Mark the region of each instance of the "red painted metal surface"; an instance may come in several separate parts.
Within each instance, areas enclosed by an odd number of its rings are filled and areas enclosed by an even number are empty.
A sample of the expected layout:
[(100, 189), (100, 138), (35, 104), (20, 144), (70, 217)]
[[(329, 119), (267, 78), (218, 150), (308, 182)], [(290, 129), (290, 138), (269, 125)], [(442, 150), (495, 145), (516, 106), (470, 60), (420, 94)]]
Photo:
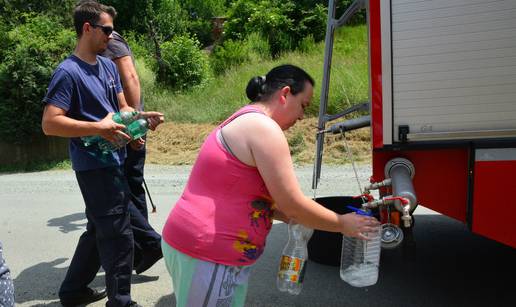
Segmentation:
[(516, 199), (512, 193), (516, 190), (516, 180), (514, 180), (516, 172), (516, 161), (477, 161), (475, 164), (474, 181), (473, 206), (473, 232), (477, 233), (492, 239), (516, 248)]
[(369, 9), (369, 36), (370, 52), (371, 94), (371, 100), (372, 142), (373, 148), (379, 148), (383, 147), (383, 124), (382, 101), (382, 82), (381, 33), (380, 0), (370, 0)]
[(391, 159), (397, 157), (402, 157), (408, 159), (414, 164), (415, 170), (415, 175), (413, 181), (419, 204), (453, 218), (461, 221), (466, 222), (468, 170), (468, 149), (427, 149), (425, 150), (395, 151), (373, 151), (373, 181), (380, 181), (384, 179), (384, 168), (386, 163)]

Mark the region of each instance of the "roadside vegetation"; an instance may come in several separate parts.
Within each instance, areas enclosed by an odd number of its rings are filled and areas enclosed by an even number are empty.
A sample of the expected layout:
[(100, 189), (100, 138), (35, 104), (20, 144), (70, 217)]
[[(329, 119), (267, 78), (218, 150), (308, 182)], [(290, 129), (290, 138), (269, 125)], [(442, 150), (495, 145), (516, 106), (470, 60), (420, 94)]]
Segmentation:
[[(327, 0), (164, 0), (100, 0), (103, 4), (114, 5), (119, 14), (114, 27), (127, 38), (135, 56), (146, 109), (164, 112), (168, 122), (149, 136), (149, 163), (191, 164), (204, 135), (217, 123), (248, 102), (244, 90), (248, 80), (253, 76), (265, 74), (270, 68), (283, 63), (292, 63), (305, 69), (317, 80), (313, 103), (307, 111), (309, 125), (287, 133), (295, 163), (309, 163), (313, 162), (313, 146), (323, 70)], [(12, 144), (26, 144), (41, 135), (40, 121), (42, 112), (41, 101), (53, 71), (59, 62), (72, 53), (75, 40), (71, 14), (75, 0), (51, 0), (29, 1), (2, 1), (0, 8), (0, 124), (0, 140)], [(352, 21), (350, 26), (336, 32), (329, 97), (329, 113), (334, 113), (368, 99), (367, 56), (367, 36), (363, 12)], [(344, 163), (342, 146), (331, 144), (333, 137), (328, 137), (327, 149), (329, 157), (326, 163)], [(51, 169), (52, 162), (22, 164), (19, 169)], [(339, 1), (338, 14), (343, 12), (352, 1)], [(357, 140), (367, 145), (368, 134), (360, 131)], [(171, 159), (177, 149), (179, 158)], [(67, 162), (61, 163), (59, 167), (67, 167)], [(359, 155), (359, 161), (368, 156)], [(0, 171), (13, 168), (0, 167)]]

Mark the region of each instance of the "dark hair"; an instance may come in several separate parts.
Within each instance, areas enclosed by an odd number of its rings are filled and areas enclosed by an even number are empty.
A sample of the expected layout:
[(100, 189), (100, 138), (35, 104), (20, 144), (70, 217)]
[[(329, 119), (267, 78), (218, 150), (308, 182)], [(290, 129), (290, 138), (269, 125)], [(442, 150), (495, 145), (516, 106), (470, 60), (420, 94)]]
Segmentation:
[(96, 24), (99, 22), (101, 13), (105, 13), (110, 14), (109, 11), (109, 7), (108, 7), (93, 0), (83, 0), (78, 3), (74, 10), (73, 18), (75, 27), (76, 33), (79, 38), (82, 36), (82, 30), (84, 23)]
[(117, 14), (117, 13), (116, 9), (112, 6), (107, 6), (107, 13), (114, 19), (116, 18)]
[(293, 65), (287, 64), (285, 65), (277, 66), (268, 72), (266, 76), (253, 77), (248, 83), (246, 90), (247, 97), (253, 102), (262, 100), (266, 100), (275, 92), (285, 86), (289, 86), (293, 95), (295, 95), (303, 91), (305, 87), (305, 83), (309, 82), (313, 87), (315, 83), (312, 77), (302, 69)]

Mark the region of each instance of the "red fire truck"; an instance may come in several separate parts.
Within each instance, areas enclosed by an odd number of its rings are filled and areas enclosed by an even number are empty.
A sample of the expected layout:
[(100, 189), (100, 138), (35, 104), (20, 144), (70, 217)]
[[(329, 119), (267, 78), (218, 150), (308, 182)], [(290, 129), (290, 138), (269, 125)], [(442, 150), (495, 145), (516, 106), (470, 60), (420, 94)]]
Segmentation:
[[(317, 187), (320, 172), (325, 132), (343, 132), (370, 125), (372, 144), (372, 168), (371, 185), (365, 190), (380, 189), (380, 200), (366, 200), (372, 205), (392, 203), (393, 212), (381, 214), (382, 222), (388, 220), (402, 228), (410, 228), (412, 212), (418, 204), (465, 223), (472, 232), (516, 248), (516, 198), (511, 193), (516, 190), (516, 75), (516, 0), (359, 0), (354, 2), (340, 18), (335, 18), (336, 0), (330, 0), (326, 41), (324, 76), (322, 84), (316, 157), (313, 186)], [(334, 30), (345, 23), (355, 11), (366, 8), (369, 43), (370, 101), (335, 115), (326, 115)], [(370, 111), (367, 115), (327, 127), (329, 121), (366, 107)], [(392, 234), (388, 232), (381, 238), (388, 244)]]

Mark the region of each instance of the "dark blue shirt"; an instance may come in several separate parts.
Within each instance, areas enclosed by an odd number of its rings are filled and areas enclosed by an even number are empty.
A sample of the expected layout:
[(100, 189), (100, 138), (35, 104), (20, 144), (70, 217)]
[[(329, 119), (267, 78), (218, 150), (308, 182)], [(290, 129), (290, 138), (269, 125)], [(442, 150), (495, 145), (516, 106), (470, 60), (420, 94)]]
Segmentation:
[[(60, 64), (54, 72), (46, 95), (42, 101), (47, 104), (51, 104), (66, 111), (66, 116), (77, 120), (98, 122), (110, 112), (119, 112), (117, 94), (122, 92), (119, 75), (115, 65), (111, 60), (97, 55), (97, 65), (91, 65), (83, 61), (73, 54)], [(125, 148), (109, 154), (102, 154), (98, 147), (93, 145), (86, 148), (80, 138), (71, 138), (69, 149), (73, 170), (81, 171), (122, 165), (125, 158)]]

